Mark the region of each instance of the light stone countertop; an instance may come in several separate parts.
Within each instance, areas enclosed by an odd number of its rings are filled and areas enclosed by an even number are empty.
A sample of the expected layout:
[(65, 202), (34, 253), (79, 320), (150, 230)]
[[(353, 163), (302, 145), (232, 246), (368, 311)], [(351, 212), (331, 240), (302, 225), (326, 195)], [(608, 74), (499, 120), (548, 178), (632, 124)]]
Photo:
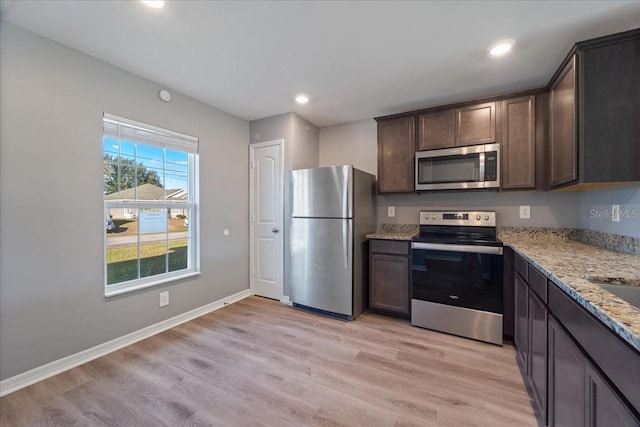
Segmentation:
[(419, 234), (419, 225), (415, 224), (382, 224), (381, 228), (379, 232), (367, 234), (366, 237), (370, 239), (400, 240), (404, 240), (409, 241)]
[(525, 258), (561, 289), (637, 350), (640, 351), (640, 310), (597, 285), (586, 280), (583, 276), (628, 278), (632, 282), (640, 279), (640, 255), (616, 252), (569, 239), (560, 231), (551, 229), (527, 230), (510, 229), (499, 233), (498, 237), (507, 245), (511, 247)]

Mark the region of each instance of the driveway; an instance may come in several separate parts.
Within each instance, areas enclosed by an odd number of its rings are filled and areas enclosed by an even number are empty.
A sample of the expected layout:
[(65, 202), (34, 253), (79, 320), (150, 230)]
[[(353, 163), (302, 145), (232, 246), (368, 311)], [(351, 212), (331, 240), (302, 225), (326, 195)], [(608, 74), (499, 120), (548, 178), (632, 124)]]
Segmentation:
[[(138, 235), (133, 235), (129, 236), (107, 236), (107, 246), (110, 247), (120, 246), (137, 244), (138, 240)], [(167, 238), (167, 233), (152, 233), (150, 234), (144, 234), (140, 235), (140, 243), (151, 243), (163, 241)], [(170, 239), (183, 239), (188, 237), (188, 232), (184, 231), (185, 232), (174, 232), (168, 233)]]

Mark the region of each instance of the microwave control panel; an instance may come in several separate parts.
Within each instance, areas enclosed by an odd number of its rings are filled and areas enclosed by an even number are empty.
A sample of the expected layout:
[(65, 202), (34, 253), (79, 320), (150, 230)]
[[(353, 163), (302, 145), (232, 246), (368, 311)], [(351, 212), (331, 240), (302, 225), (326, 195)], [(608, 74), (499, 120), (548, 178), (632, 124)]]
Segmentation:
[(498, 155), (496, 151), (492, 151), (485, 154), (485, 174), (484, 181), (497, 181), (497, 163)]

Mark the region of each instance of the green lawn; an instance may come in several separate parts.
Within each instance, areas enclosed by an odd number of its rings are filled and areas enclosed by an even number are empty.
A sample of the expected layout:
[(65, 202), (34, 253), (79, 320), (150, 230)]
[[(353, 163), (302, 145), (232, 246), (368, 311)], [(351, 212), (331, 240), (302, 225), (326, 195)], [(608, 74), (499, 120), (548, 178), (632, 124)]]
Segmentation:
[[(107, 248), (107, 284), (113, 284), (138, 278), (138, 246), (134, 244)], [(140, 245), (140, 277), (146, 277), (167, 272), (167, 247), (165, 242), (158, 243), (146, 243)], [(188, 256), (187, 239), (169, 241), (168, 262), (169, 272), (187, 268), (188, 260)]]

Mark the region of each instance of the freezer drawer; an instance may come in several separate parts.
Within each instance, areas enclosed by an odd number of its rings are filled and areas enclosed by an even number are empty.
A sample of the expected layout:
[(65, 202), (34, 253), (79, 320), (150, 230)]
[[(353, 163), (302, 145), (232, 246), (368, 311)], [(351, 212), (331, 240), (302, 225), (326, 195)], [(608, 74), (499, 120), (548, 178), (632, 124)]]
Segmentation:
[(353, 167), (349, 165), (297, 170), (291, 171), (291, 201), (292, 205), (291, 217), (351, 218), (353, 217)]
[(349, 316), (353, 316), (353, 238), (352, 233), (353, 219), (291, 218), (290, 298), (292, 302), (298, 304), (335, 313)]

